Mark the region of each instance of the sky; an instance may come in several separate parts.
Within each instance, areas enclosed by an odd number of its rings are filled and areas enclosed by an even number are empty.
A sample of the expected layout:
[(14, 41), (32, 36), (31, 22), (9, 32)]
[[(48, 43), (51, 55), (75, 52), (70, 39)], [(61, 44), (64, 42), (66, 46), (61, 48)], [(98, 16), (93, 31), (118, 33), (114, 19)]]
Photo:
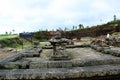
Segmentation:
[(119, 18), (120, 20), (120, 0), (0, 0), (0, 34), (2, 34), (6, 32), (11, 32), (14, 30), (14, 33), (27, 32), (32, 32), (42, 30), (51, 30), (60, 29), (58, 28), (64, 29), (65, 27), (69, 29), (72, 29), (72, 26), (79, 26), (77, 25), (82, 24), (85, 26), (92, 26), (106, 23), (109, 21), (113, 20), (113, 16), (116, 15), (118, 20)]

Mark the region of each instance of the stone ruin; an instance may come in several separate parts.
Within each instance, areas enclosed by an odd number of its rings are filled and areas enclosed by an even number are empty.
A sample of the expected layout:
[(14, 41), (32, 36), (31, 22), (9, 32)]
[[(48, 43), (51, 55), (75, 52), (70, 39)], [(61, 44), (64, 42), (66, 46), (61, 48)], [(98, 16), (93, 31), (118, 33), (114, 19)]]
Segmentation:
[(66, 46), (69, 40), (65, 38), (63, 38), (62, 39), (61, 34), (59, 30), (55, 33), (57, 34), (49, 41), (53, 47), (53, 53), (51, 57), (51, 60), (69, 60), (70, 58), (71, 57), (67, 54), (66, 47)]
[(64, 80), (113, 80), (120, 79), (120, 49), (112, 48), (111, 48), (108, 46), (101, 46), (97, 44), (93, 43), (89, 44), (77, 45), (68, 45), (66, 44), (68, 40), (69, 39), (63, 38), (61, 37), (61, 33), (59, 32), (57, 32), (55, 37), (53, 37), (50, 41), (51, 45), (47, 46), (38, 46), (38, 42), (35, 42), (35, 46), (24, 50), (19, 52), (18, 53), (7, 58), (1, 61), (0, 62), (0, 78), (1, 80), (4, 79), (33, 79), (52, 80), (57, 80), (55, 79)]

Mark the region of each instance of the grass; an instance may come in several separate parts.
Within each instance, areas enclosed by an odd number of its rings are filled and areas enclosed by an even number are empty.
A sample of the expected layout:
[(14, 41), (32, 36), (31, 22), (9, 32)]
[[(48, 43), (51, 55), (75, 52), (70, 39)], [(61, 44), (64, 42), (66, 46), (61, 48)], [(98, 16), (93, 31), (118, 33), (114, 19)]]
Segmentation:
[[(22, 49), (22, 45), (17, 43), (12, 43), (11, 45), (11, 41), (9, 39), (18, 37), (18, 35), (14, 35), (10, 34), (12, 35), (8, 34), (0, 34), (0, 41), (5, 44), (3, 44), (5, 48), (6, 47), (11, 47), (17, 49)], [(32, 44), (28, 41), (27, 41), (24, 39), (22, 39), (23, 43), (23, 49), (33, 46), (33, 44)], [(43, 42), (45, 41), (47, 40), (43, 39), (40, 41), (44, 41), (42, 42), (40, 42), (40, 46), (42, 46), (48, 44), (49, 44), (49, 42)]]
[[(23, 42), (23, 49), (33, 46), (30, 42)], [(16, 47), (18, 49), (22, 49), (22, 45), (20, 45)]]
[(116, 20), (114, 22), (114, 20), (107, 23), (116, 23), (120, 22), (120, 19)]
[[(12, 43), (11, 45), (11, 41), (8, 39), (20, 37), (18, 35), (8, 34), (0, 34), (0, 42), (5, 44), (2, 45), (5, 47), (11, 47), (17, 49), (22, 49), (22, 45), (21, 45), (17, 43)], [(32, 46), (31, 43), (24, 40), (23, 41), (23, 45), (24, 43), (23, 47), (24, 49), (28, 47)]]
[(18, 37), (18, 35), (14, 35), (10, 34), (12, 35), (8, 34), (0, 34), (0, 40), (5, 39)]

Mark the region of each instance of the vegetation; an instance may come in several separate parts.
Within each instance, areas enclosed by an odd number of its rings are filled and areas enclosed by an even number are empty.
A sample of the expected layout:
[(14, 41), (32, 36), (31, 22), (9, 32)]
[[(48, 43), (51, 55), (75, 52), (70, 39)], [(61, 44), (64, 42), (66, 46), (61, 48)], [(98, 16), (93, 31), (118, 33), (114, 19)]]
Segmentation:
[(6, 39), (10, 38), (14, 38), (18, 37), (18, 35), (6, 34), (0, 34), (0, 40), (5, 39), (6, 37)]
[[(76, 38), (78, 38), (79, 40), (79, 38), (88, 36), (91, 37), (96, 37), (101, 35), (105, 35), (109, 33), (110, 34), (114, 33), (115, 32), (120, 32), (120, 20), (114, 20), (112, 21), (111, 21), (106, 24), (99, 25), (90, 27), (86, 27), (86, 28), (82, 25), (84, 24), (80, 24), (77, 26), (73, 26), (73, 29), (70, 31), (66, 31), (66, 28), (65, 31), (61, 34), (65, 35), (62, 37), (66, 37), (71, 39)], [(54, 31), (49, 32), (51, 31), (37, 31), (39, 32), (35, 32), (35, 38), (41, 41), (45, 41), (49, 39), (54, 35), (50, 33), (54, 33)]]
[(110, 23), (112, 24), (115, 23), (119, 23), (120, 21), (120, 19), (116, 20), (114, 20), (107, 23), (111, 24)]
[[(91, 36), (89, 37), (94, 37), (102, 35), (106, 35), (107, 33), (111, 34), (115, 32), (120, 32), (120, 20), (113, 20), (115, 21), (111, 21), (106, 24), (99, 25), (90, 27), (86, 27), (86, 28), (82, 25), (84, 24), (80, 24), (77, 26), (73, 26), (73, 30), (69, 31), (68, 32), (65, 28), (65, 31), (62, 31), (62, 36), (65, 37), (66, 37), (70, 39), (76, 38), (80, 39), (82, 37)], [(7, 47), (20, 48), (24, 43), (24, 48), (32, 46), (31, 45), (31, 41), (32, 43), (31, 39), (23, 39), (18, 37), (18, 35), (6, 34), (0, 34), (0, 47)], [(35, 40), (42, 42), (47, 41), (52, 37), (54, 36), (55, 32), (56, 31), (47, 31), (49, 30), (43, 31), (41, 30), (36, 32), (35, 31), (33, 41), (37, 41)]]
[(0, 46), (1, 48), (5, 47), (18, 48), (22, 48), (22, 47), (23, 43), (25, 45), (23, 47), (26, 48), (31, 46), (31, 42), (28, 40), (21, 38), (18, 37), (18, 35), (2, 35), (4, 34), (0, 35), (1, 39), (0, 37)]
[(52, 34), (51, 36), (49, 31), (39, 31), (34, 33), (34, 38), (42, 42), (46, 41), (52, 37)]

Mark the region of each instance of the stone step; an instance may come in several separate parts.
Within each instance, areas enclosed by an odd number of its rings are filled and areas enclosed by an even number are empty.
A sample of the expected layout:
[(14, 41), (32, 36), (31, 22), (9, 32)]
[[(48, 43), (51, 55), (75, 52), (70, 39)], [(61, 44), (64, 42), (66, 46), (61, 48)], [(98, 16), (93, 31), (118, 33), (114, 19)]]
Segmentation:
[(6, 58), (7, 59), (2, 59), (4, 60), (0, 61), (0, 63), (4, 63), (12, 61), (16, 61), (17, 60), (22, 59), (23, 56), (22, 53), (18, 53), (16, 54), (15, 54)]
[[(12, 55), (8, 57), (7, 58), (2, 60), (1, 62), (0, 60), (0, 65), (2, 63), (11, 62), (21, 59), (24, 57), (39, 57), (40, 55), (41, 50), (42, 52), (42, 48), (39, 48), (39, 49), (35, 51), (35, 50), (32, 49), (34, 48), (29, 48), (27, 49), (22, 51), (17, 53), (17, 54)], [(30, 51), (33, 50), (32, 52)], [(39, 53), (39, 51), (40, 51), (40, 52)]]
[(30, 70), (31, 69), (40, 68), (72, 68), (72, 62), (70, 61), (44, 61), (42, 62), (31, 62), (29, 65)]
[(120, 64), (120, 58), (110, 58), (106, 59), (98, 59), (84, 60), (78, 60), (72, 61), (72, 66), (75, 67), (80, 66), (78, 67), (89, 66), (102, 65), (116, 64)]
[(101, 46), (91, 44), (91, 48), (92, 48), (97, 51), (107, 54), (109, 54), (115, 56), (120, 57), (120, 50), (113, 50), (109, 47), (99, 47)]
[(23, 59), (25, 60), (18, 62), (20, 61), (15, 62), (11, 62), (5, 63), (0, 64), (0, 68), (3, 69), (28, 69), (43, 68), (65, 68), (80, 67), (92, 66), (99, 65), (107, 65), (111, 64), (112, 66), (112, 64), (117, 65), (115, 64), (120, 64), (120, 59), (119, 58), (107, 59), (104, 60), (104, 59), (99, 60), (101, 59), (95, 60), (96, 59), (90, 60), (81, 60), (67, 61), (45, 61), (39, 58), (34, 60), (37, 60), (35, 61), (31, 61), (28, 57), (28, 61), (27, 59)]
[(38, 68), (67, 68), (78, 67), (89, 66), (102, 65), (116, 64), (120, 64), (120, 59), (118, 58), (114, 59), (110, 59), (102, 60), (103, 59), (99, 60), (88, 60), (82, 61), (82, 60), (68, 61), (43, 61), (39, 62), (41, 61), (32, 62), (29, 64), (29, 68), (31, 69)]
[(120, 65), (102, 65), (100, 66), (95, 66), (83, 67), (79, 67), (69, 68), (71, 69), (67, 68), (54, 68), (46, 69), (48, 68), (44, 69), (20, 69), (4, 70), (0, 70), (0, 79), (45, 79), (43, 80), (48, 79), (73, 79), (78, 78), (76, 79), (81, 79), (83, 80), (85, 77), (85, 79), (87, 78), (91, 79), (89, 78), (109, 76), (120, 75)]
[[(66, 48), (78, 48), (81, 47), (79, 48), (86, 47), (90, 47), (90, 45), (88, 44), (84, 44), (80, 45), (66, 45)], [(53, 46), (44, 46), (41, 48), (46, 49), (53, 49)]]
[(26, 53), (24, 52), (31, 50), (33, 48), (28, 48), (28, 49), (21, 51), (16, 54), (10, 56), (0, 61), (0, 63), (4, 63), (12, 61), (15, 61), (20, 59), (24, 56), (23, 55), (22, 53)]
[(109, 54), (115, 56), (120, 57), (120, 51), (118, 50), (112, 50), (106, 49), (102, 51), (104, 52), (102, 53)]

